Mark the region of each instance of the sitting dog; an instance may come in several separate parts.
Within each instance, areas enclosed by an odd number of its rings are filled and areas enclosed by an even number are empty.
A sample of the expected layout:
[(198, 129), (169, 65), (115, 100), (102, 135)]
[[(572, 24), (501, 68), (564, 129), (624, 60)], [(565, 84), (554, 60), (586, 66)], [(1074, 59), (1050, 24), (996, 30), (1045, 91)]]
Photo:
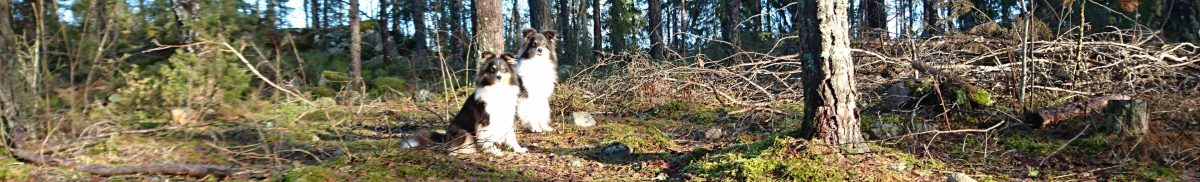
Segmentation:
[(484, 52), (480, 61), (480, 66), (476, 76), (474, 92), (463, 105), (446, 129), (446, 134), (434, 133), (427, 130), (420, 131), (403, 142), (402, 147), (407, 149), (416, 148), (425, 148), (435, 144), (445, 144), (451, 155), (475, 153), (476, 144), (485, 151), (496, 156), (502, 156), (503, 152), (496, 145), (505, 144), (517, 153), (524, 153), (528, 150), (520, 146), (517, 141), (514, 127), (517, 101), (520, 90), (520, 85), (518, 77), (515, 73), (513, 55), (506, 53), (498, 56), (490, 52)]
[(521, 96), (518, 101), (517, 113), (518, 121), (523, 127), (535, 132), (552, 131), (550, 126), (551, 112), (549, 100), (553, 93), (557, 80), (557, 62), (555, 40), (557, 32), (550, 30), (538, 32), (532, 29), (524, 29), (524, 35), (523, 44), (517, 58), (516, 73), (521, 78), (522, 88)]

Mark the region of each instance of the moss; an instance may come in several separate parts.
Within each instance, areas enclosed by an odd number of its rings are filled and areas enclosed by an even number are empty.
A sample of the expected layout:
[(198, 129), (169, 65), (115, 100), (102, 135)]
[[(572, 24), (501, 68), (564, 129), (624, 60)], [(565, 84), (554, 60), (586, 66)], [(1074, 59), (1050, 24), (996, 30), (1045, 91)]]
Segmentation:
[(1004, 141), (1006, 149), (1013, 149), (1021, 151), (1027, 154), (1034, 155), (1039, 155), (1043, 156), (1053, 152), (1058, 145), (1053, 142), (1039, 142), (1032, 139), (1021, 136), (1008, 136)]
[(975, 92), (971, 93), (971, 101), (982, 106), (992, 106), (993, 102), (991, 98), (992, 93), (991, 95), (988, 91), (980, 89), (981, 90), (976, 90)]
[(311, 182), (324, 181), (335, 181), (340, 178), (335, 171), (326, 168), (321, 166), (302, 166), (304, 167), (299, 167), (289, 170), (285, 176), (283, 181)]
[(745, 145), (739, 145), (728, 148), (716, 154), (705, 157), (687, 166), (683, 169), (685, 173), (689, 173), (705, 179), (744, 181), (784, 181), (789, 180), (812, 181), (841, 181), (858, 174), (849, 171), (841, 170), (829, 164), (824, 155), (819, 154), (821, 150), (832, 150), (820, 145), (814, 145), (804, 140), (781, 135), (770, 139)]
[(404, 92), (408, 90), (409, 86), (407, 85), (407, 81), (402, 78), (396, 77), (381, 77), (375, 79), (371, 81), (372, 86), (371, 91), (374, 94), (386, 96), (396, 96), (404, 94)]
[(654, 127), (634, 126), (623, 123), (610, 123), (599, 126), (602, 133), (601, 142), (616, 141), (624, 144), (632, 148), (636, 151), (659, 151), (678, 146), (668, 136)]
[(306, 86), (305, 91), (309, 92), (310, 95), (318, 97), (332, 97), (335, 95), (335, 91), (329, 88), (321, 87), (307, 87)]
[[(2, 156), (4, 157), (0, 157), (0, 181), (27, 181), (31, 177), (31, 173), (36, 169), (36, 166), (27, 165), (27, 164), (20, 162), (13, 158), (6, 156)], [(2, 148), (0, 148), (0, 153), (8, 153)]]
[(1177, 181), (1181, 180), (1178, 173), (1172, 169), (1163, 166), (1157, 165), (1153, 165), (1138, 169), (1139, 170), (1137, 173), (1138, 177), (1145, 180), (1162, 181)]
[(1078, 142), (1074, 144), (1079, 150), (1085, 154), (1092, 155), (1097, 155), (1107, 151), (1109, 151), (1110, 146), (1108, 145), (1109, 135), (1100, 134), (1096, 134), (1082, 139)]
[(658, 106), (651, 110), (651, 114), (660, 117), (666, 117), (702, 123), (710, 123), (718, 120), (720, 116), (724, 114), (725, 110), (722, 108), (718, 108), (710, 107), (702, 103), (686, 101), (679, 101), (671, 101)]

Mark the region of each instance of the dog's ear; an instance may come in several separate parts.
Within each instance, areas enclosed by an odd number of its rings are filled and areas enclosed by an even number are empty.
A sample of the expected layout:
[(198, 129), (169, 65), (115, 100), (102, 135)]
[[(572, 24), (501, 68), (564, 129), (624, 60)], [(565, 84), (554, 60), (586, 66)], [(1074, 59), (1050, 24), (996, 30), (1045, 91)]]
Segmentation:
[(493, 58), (491, 57), (496, 57), (496, 53), (492, 53), (492, 51), (483, 51), (485, 52), (479, 55), (483, 55), (479, 57), (480, 62), (490, 60)]
[(541, 32), (547, 39), (554, 40), (556, 38), (557, 32), (553, 30), (546, 30)]
[(478, 62), (482, 63), (486, 62), (491, 59), (494, 58), (495, 58), (496, 55), (493, 53), (489, 51), (484, 51), (486, 52), (481, 53), (481, 57), (479, 61)]
[(523, 37), (527, 37), (528, 36), (532, 33), (536, 33), (537, 31), (533, 29), (527, 28), (525, 29), (523, 29), (522, 32)]
[(516, 60), (513, 54), (507, 53), (503, 53), (500, 57), (506, 61), (507, 63), (511, 65), (515, 65), (516, 64)]

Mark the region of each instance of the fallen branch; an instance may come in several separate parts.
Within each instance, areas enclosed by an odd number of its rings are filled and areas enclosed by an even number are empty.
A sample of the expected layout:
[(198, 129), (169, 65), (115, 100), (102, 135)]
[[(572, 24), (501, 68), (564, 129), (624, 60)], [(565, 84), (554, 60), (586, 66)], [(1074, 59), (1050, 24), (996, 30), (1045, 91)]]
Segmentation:
[(912, 61), (911, 66), (918, 71), (936, 76), (944, 79), (948, 82), (950, 86), (966, 92), (966, 95), (970, 101), (983, 106), (991, 106), (992, 102), (991, 93), (967, 81), (966, 79), (951, 71), (944, 71), (925, 64), (918, 61)]
[(17, 132), (9, 132), (13, 135), (9, 139), (14, 145), (4, 147), (9, 149), (13, 157), (19, 160), (39, 165), (64, 167), (75, 170), (78, 170), (97, 175), (102, 176), (124, 175), (131, 174), (154, 174), (173, 175), (197, 177), (203, 177), (212, 176), (222, 178), (231, 175), (236, 169), (210, 165), (184, 164), (165, 163), (141, 165), (129, 166), (114, 166), (96, 165), (81, 163), (69, 159), (57, 158), (41, 154), (41, 151), (33, 152), (21, 149), (27, 146), (24, 133), (17, 129)]
[(1105, 95), (1090, 99), (1054, 107), (1045, 108), (1033, 113), (1026, 114), (1027, 121), (1031, 121), (1042, 128), (1046, 128), (1051, 125), (1064, 120), (1086, 114), (1089, 111), (1099, 111), (1108, 104), (1109, 100), (1128, 100), (1132, 97), (1123, 95)]

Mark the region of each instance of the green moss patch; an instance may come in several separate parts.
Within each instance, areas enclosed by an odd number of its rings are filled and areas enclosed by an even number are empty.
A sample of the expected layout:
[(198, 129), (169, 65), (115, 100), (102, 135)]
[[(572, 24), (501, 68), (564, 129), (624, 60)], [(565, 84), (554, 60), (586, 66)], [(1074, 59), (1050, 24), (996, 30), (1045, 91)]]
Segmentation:
[(855, 175), (853, 171), (842, 170), (835, 166), (831, 165), (827, 156), (820, 153), (832, 150), (823, 146), (811, 144), (805, 140), (782, 136), (758, 142), (731, 147), (693, 162), (685, 168), (683, 172), (693, 174), (702, 179), (741, 181), (782, 181), (789, 180), (812, 181), (843, 181)]

